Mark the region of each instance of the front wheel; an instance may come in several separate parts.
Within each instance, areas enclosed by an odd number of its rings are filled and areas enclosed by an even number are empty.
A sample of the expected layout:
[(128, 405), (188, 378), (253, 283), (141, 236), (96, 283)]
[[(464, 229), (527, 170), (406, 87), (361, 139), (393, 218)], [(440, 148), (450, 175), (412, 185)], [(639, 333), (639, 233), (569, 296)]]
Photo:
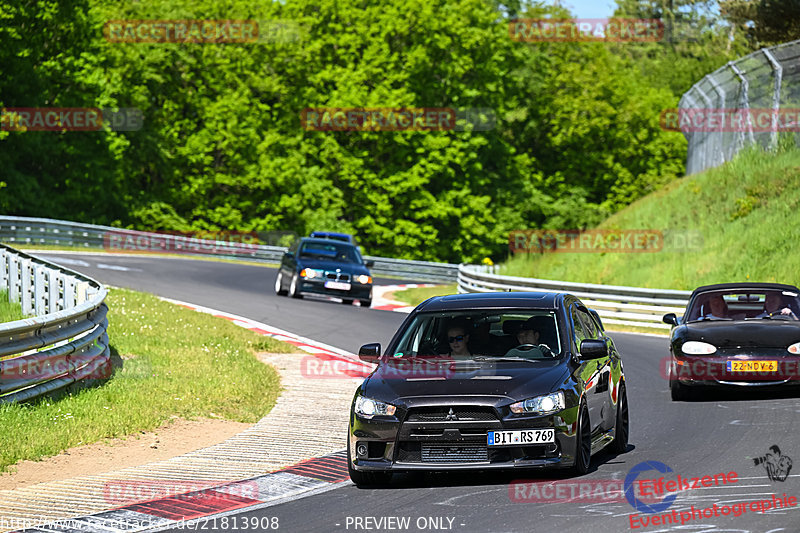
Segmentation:
[(687, 386), (681, 384), (678, 380), (673, 378), (670, 382), (670, 387), (671, 399), (674, 401), (685, 401), (689, 400), (693, 398), (693, 391), (690, 391)]
[(627, 397), (625, 386), (621, 382), (618, 397), (617, 413), (615, 429), (615, 437), (611, 444), (611, 450), (617, 454), (625, 453), (627, 451), (629, 431), (629, 417)]
[(288, 292), (290, 297), (299, 299), (303, 297), (298, 291), (297, 285), (298, 283), (298, 274), (295, 272), (290, 283), (289, 291)]
[(585, 403), (582, 403), (579, 412), (578, 423), (576, 435), (577, 442), (575, 456), (575, 462), (570, 472), (576, 476), (585, 475), (589, 471), (591, 460), (591, 429), (588, 410)]
[(275, 291), (277, 295), (283, 296), (287, 295), (287, 291), (283, 287), (283, 279), (282, 281), (283, 276), (282, 272), (279, 271), (276, 277), (275, 286)]
[(361, 307), (370, 307), (372, 303), (372, 300), (370, 299), (366, 300), (360, 300), (360, 303)]
[(349, 477), (358, 488), (368, 488), (377, 485), (385, 485), (389, 483), (391, 479), (391, 472), (363, 472), (355, 470), (352, 466), (350, 448), (350, 446), (348, 442), (347, 453), (347, 460)]

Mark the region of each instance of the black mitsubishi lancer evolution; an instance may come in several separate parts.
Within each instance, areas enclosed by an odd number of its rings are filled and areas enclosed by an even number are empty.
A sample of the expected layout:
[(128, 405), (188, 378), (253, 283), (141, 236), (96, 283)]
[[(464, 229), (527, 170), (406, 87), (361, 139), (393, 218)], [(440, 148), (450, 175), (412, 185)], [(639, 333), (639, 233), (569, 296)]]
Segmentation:
[(605, 333), (599, 316), (571, 294), (521, 292), (452, 295), (432, 298), (419, 305), (405, 320), (382, 355), (380, 343), (361, 346), (359, 358), (379, 365), (356, 391), (351, 408), (347, 451), (350, 478), (359, 486), (387, 483), (395, 471), (566, 468), (578, 475), (588, 472), (592, 454), (608, 446), (615, 454), (626, 451), (628, 436), (628, 409), (622, 360), (612, 340)]

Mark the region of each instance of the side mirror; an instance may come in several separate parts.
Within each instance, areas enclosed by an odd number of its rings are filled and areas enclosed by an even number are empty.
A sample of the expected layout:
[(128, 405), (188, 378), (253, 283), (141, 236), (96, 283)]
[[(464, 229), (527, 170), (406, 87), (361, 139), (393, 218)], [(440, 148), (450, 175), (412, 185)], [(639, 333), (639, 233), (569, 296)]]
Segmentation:
[(363, 264), (367, 267), (370, 268), (374, 266), (374, 260), (368, 260)]
[(370, 363), (377, 363), (380, 357), (381, 353), (381, 347), (380, 343), (369, 343), (361, 346), (359, 350), (358, 356), (362, 361)]
[(580, 358), (589, 360), (602, 358), (608, 356), (608, 348), (605, 341), (594, 339), (586, 339), (581, 342), (580, 349)]
[(679, 324), (678, 321), (677, 317), (675, 313), (668, 313), (663, 316), (662, 320), (664, 323), (677, 326)]
[(293, 257), (293, 253), (289, 251), (286, 251), (283, 256), (285, 258), (291, 258)]

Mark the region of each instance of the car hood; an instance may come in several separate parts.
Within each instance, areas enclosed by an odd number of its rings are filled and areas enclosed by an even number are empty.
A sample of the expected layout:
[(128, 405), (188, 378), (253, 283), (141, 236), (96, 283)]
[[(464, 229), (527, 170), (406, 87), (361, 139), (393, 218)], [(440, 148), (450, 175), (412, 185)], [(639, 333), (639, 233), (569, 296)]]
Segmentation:
[(355, 275), (364, 274), (369, 275), (369, 270), (363, 265), (352, 263), (348, 263), (315, 259), (307, 259), (303, 258), (298, 263), (301, 268), (309, 268), (322, 270), (335, 271), (340, 268), (341, 272), (350, 273)]
[(734, 321), (705, 321), (686, 324), (676, 329), (673, 335), (673, 341), (684, 342), (690, 340), (708, 342), (719, 348), (785, 348), (792, 344), (800, 341), (800, 321), (791, 321), (776, 319), (762, 319), (760, 320)]
[(384, 399), (388, 401), (418, 397), (489, 396), (504, 396), (519, 400), (551, 392), (557, 383), (566, 379), (568, 372), (564, 360), (546, 360), (533, 363), (492, 361), (478, 362), (458, 362), (454, 364), (431, 365), (419, 364), (404, 367), (393, 361), (384, 361), (368, 379), (364, 384), (364, 391), (368, 396)]

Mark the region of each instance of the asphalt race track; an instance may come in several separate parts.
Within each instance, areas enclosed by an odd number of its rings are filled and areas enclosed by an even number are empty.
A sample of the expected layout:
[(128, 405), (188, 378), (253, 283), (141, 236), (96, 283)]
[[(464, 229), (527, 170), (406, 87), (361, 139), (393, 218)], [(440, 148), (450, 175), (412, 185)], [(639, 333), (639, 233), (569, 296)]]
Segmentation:
[[(568, 532), (669, 531), (800, 532), (798, 506), (759, 512), (756, 500), (800, 496), (800, 465), (794, 467), (786, 481), (770, 480), (763, 465), (756, 466), (753, 459), (766, 454), (772, 445), (778, 445), (783, 455), (800, 462), (800, 441), (797, 429), (800, 424), (800, 393), (767, 394), (762, 392), (710, 393), (693, 402), (672, 402), (658, 365), (667, 352), (667, 338), (628, 334), (612, 334), (625, 361), (631, 424), (629, 452), (617, 457), (604, 453), (594, 457), (590, 474), (578, 480), (547, 472), (396, 476), (392, 486), (361, 490), (348, 482), (331, 491), (256, 510), (229, 513), (225, 528), (220, 520), (202, 519), (192, 527), (198, 530), (246, 530), (251, 523), (270, 523), (263, 517), (277, 517), (278, 531), (301, 532), (357, 531)], [(387, 342), (406, 315), (350, 306), (314, 299), (295, 300), (274, 295), (275, 269), (223, 262), (101, 255), (60, 255), (55, 251), (45, 256), (110, 285), (131, 288), (235, 313), (350, 351), (367, 342)], [(700, 487), (679, 493), (672, 505), (654, 514), (643, 513), (622, 497), (604, 497), (596, 487), (619, 487), (633, 467), (645, 461), (661, 462), (672, 469), (672, 473), (642, 472), (639, 479), (699, 478), (736, 471), (735, 482)], [(544, 489), (551, 484), (579, 483), (595, 492), (596, 497), (579, 497), (571, 501), (544, 501), (557, 495)], [(644, 520), (674, 512), (676, 523), (642, 525)], [(746, 511), (738, 516), (721, 516), (719, 510), (746, 503)], [(538, 483), (515, 486), (512, 481), (539, 479)], [(698, 517), (698, 513), (717, 504), (718, 517), (712, 510)], [(397, 280), (376, 280), (376, 283), (404, 283)]]

